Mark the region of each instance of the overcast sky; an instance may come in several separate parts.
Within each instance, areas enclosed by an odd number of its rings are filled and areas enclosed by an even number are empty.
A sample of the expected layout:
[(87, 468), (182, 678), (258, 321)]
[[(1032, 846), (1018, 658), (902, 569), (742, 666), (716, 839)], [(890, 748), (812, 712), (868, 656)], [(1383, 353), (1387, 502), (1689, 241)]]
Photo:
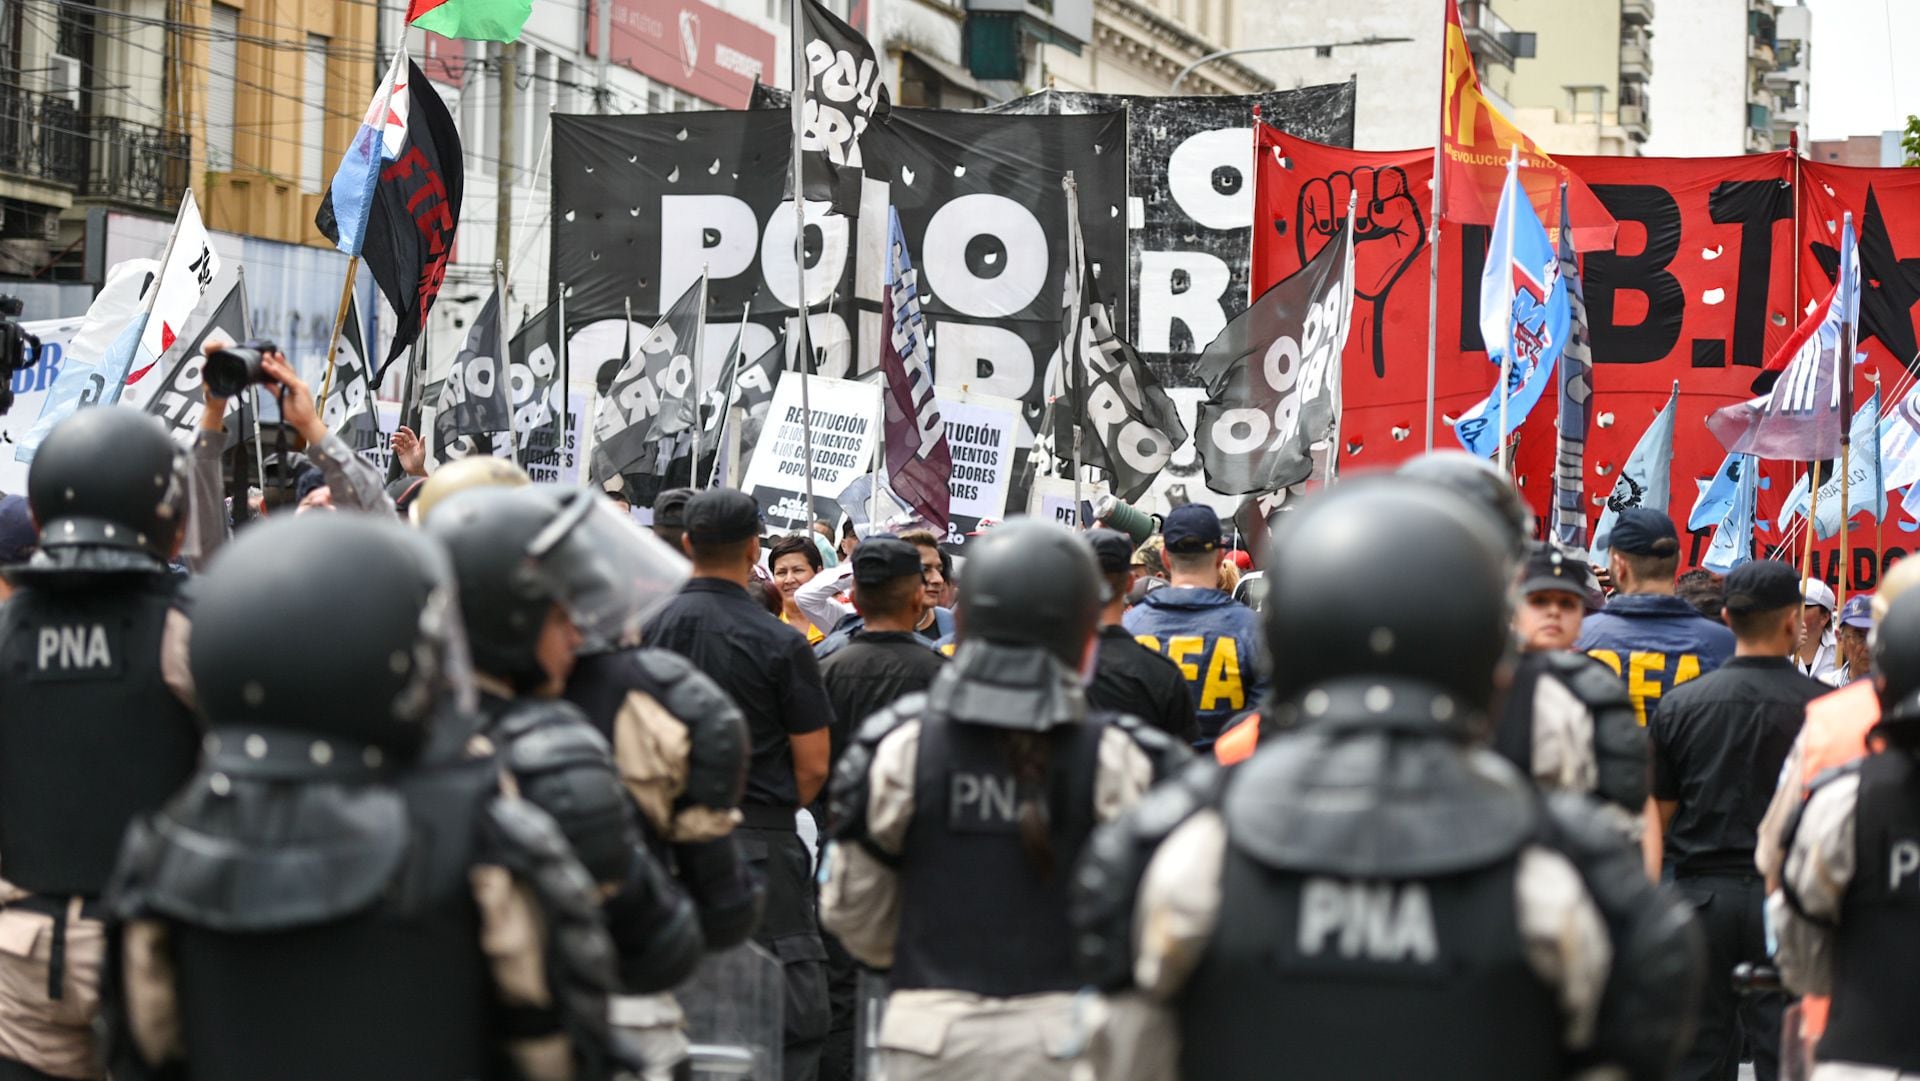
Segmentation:
[[(1915, 0), (1806, 0), (1812, 14), (1811, 68), (1809, 93), (1811, 138), (1824, 139), (1876, 133), (1903, 127), (1907, 116), (1920, 114), (1920, 67), (1912, 63), (1912, 46), (1920, 41), (1920, 3)], [(1892, 58), (1897, 55), (1903, 60), (1903, 70), (1893, 69)]]

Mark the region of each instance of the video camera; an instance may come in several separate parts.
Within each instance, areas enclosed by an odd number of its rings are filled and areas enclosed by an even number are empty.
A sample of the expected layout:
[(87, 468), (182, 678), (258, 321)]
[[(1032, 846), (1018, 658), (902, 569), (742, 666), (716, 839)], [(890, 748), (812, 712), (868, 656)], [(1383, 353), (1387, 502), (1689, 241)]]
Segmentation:
[(14, 403), (13, 378), (15, 373), (31, 367), (41, 344), (37, 337), (24, 331), (16, 321), (23, 311), (23, 301), (17, 297), (0, 295), (0, 416), (9, 411)]

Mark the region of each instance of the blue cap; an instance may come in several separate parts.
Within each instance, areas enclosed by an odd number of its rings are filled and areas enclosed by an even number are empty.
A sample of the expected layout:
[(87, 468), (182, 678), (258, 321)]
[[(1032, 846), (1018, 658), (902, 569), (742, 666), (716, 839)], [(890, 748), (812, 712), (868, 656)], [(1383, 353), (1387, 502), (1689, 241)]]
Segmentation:
[(1175, 509), (1166, 517), (1163, 531), (1165, 547), (1169, 552), (1184, 553), (1211, 551), (1219, 548), (1223, 539), (1222, 526), (1216, 513), (1209, 505), (1190, 503)]
[(1610, 537), (1610, 547), (1612, 551), (1633, 555), (1663, 557), (1677, 555), (1679, 550), (1677, 534), (1673, 521), (1665, 513), (1646, 507), (1632, 507), (1621, 512), (1614, 524)]
[(1852, 627), (1861, 630), (1871, 630), (1874, 624), (1872, 612), (1872, 598), (1870, 594), (1857, 593), (1847, 599), (1841, 609), (1838, 622), (1842, 626)]
[(12, 564), (25, 561), (38, 545), (38, 534), (31, 517), (27, 499), (20, 495), (8, 495), (0, 499), (0, 564)]

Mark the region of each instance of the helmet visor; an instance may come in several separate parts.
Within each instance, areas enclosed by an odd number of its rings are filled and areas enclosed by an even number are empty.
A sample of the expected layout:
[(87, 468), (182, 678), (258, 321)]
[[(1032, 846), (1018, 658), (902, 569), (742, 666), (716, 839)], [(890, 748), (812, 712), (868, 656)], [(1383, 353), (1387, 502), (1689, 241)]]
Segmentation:
[(636, 645), (641, 625), (669, 601), (689, 576), (688, 562), (591, 489), (560, 489), (561, 512), (531, 542), (527, 553), (535, 577), (566, 611), (583, 638), (582, 652), (593, 653)]

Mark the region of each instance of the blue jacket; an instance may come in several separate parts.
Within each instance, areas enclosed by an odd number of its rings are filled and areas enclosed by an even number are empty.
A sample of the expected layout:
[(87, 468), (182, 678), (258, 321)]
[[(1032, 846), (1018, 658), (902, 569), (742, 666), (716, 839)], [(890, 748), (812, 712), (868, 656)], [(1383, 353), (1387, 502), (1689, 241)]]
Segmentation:
[(1715, 670), (1734, 654), (1735, 637), (1727, 627), (1699, 615), (1687, 602), (1675, 596), (1635, 594), (1615, 596), (1602, 612), (1585, 618), (1575, 647), (1605, 664), (1622, 678), (1643, 727), (1663, 694), (1688, 681)]
[(1195, 705), (1203, 746), (1210, 744), (1232, 717), (1264, 697), (1267, 686), (1259, 616), (1221, 590), (1195, 587), (1165, 587), (1149, 593), (1123, 616), (1123, 627), (1141, 643), (1166, 656), (1182, 670)]

